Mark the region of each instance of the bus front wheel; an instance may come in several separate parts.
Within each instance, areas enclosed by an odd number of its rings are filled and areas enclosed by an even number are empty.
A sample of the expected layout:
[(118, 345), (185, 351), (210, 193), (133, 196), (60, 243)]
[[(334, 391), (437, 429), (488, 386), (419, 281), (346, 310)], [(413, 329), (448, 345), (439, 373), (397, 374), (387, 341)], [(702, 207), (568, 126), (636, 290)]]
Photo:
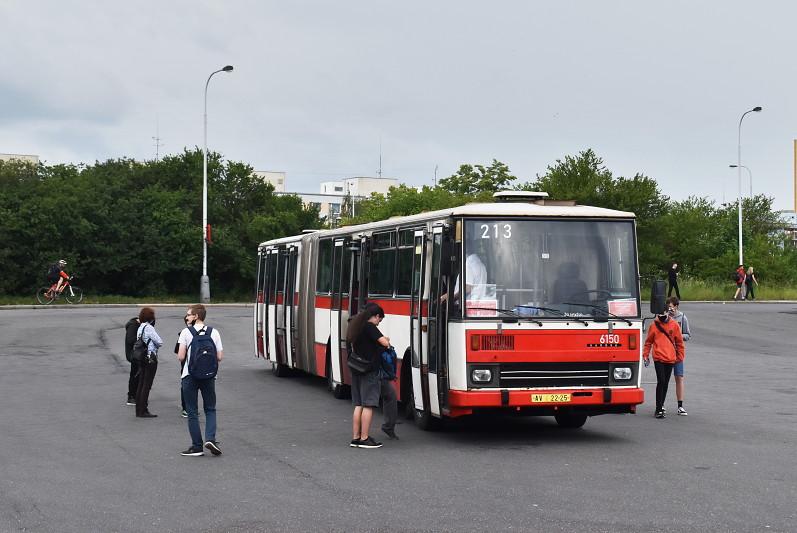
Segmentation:
[(290, 372), (289, 366), (281, 364), (277, 362), (272, 362), (272, 372), (274, 376), (282, 378), (288, 376)]
[(583, 414), (565, 413), (557, 413), (555, 416), (556, 421), (560, 427), (565, 428), (569, 428), (574, 429), (581, 428), (585, 423), (587, 419), (587, 415)]

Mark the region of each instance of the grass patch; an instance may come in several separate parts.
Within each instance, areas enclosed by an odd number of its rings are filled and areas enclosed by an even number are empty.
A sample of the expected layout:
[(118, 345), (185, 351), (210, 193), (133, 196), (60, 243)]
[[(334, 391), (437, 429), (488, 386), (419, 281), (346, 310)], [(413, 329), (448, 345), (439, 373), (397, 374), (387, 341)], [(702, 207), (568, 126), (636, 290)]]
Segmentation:
[[(731, 301), (736, 290), (736, 284), (731, 281), (725, 283), (700, 280), (692, 278), (679, 279), (679, 287), (682, 301)], [(783, 285), (771, 286), (764, 284), (754, 287), (756, 300), (797, 300), (797, 286)], [(650, 292), (650, 286), (642, 287), (643, 300), (649, 298)]]
[[(75, 305), (92, 304), (120, 304), (137, 305), (150, 303), (163, 304), (184, 304), (199, 303), (198, 296), (180, 295), (155, 295), (138, 297), (119, 295), (103, 295), (85, 294), (81, 304)], [(0, 305), (39, 305), (34, 294), (28, 296), (8, 295), (0, 295)], [(211, 302), (215, 304), (226, 303), (248, 303), (250, 299), (237, 296), (224, 294), (212, 297)], [(68, 305), (65, 299), (62, 297), (52, 303), (54, 305)]]

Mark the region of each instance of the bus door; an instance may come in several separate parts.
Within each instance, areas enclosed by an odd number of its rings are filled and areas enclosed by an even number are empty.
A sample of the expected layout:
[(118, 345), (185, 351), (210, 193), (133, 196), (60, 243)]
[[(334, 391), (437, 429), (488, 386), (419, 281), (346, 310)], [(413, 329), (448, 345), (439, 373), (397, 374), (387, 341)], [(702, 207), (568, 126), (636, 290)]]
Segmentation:
[(255, 298), (253, 314), (253, 327), (254, 353), (256, 358), (264, 357), (263, 330), (264, 302), (265, 259), (266, 255), (264, 250), (258, 248)]
[(424, 399), (429, 397), (428, 385), (422, 377), (428, 370), (427, 357), (425, 351), (427, 343), (427, 322), (428, 308), (424, 303), (425, 282), (426, 244), (425, 230), (414, 231), (414, 255), (412, 273), (410, 333), (411, 345), (411, 374), (413, 393), (413, 400), (415, 408), (422, 412), (429, 404)]
[(266, 315), (265, 319), (266, 323), (266, 354), (268, 361), (277, 362), (276, 337), (276, 329), (277, 285), (278, 285), (276, 276), (279, 251), (275, 248), (267, 251), (266, 264), (266, 275), (267, 279), (265, 288), (266, 300)]
[(275, 288), (276, 292), (275, 311), (275, 342), (276, 346), (275, 361), (278, 365), (288, 365), (288, 358), (286, 342), (285, 306), (286, 298), (286, 282), (287, 278), (286, 274), (288, 259), (288, 252), (284, 249), (279, 249), (276, 255), (277, 268), (276, 269)]
[(288, 367), (294, 367), (296, 360), (296, 347), (298, 340), (296, 322), (296, 308), (297, 304), (296, 279), (298, 252), (298, 245), (289, 245), (286, 250), (286, 272), (284, 302), (284, 313), (285, 335), (287, 362)]
[(449, 269), (445, 266), (450, 263), (450, 252), (446, 256), (446, 251), (450, 249), (446, 242), (446, 233), (443, 225), (439, 225), (432, 228), (431, 255), (428, 283), (428, 314), (426, 318), (427, 327), (421, 326), (422, 332), (425, 328), (427, 334), (423, 360), (427, 361), (428, 369), (429, 409), (432, 415), (441, 416), (441, 409), (445, 409), (447, 405), (447, 370), (448, 366), (445, 333), (447, 329), (447, 318), (445, 314), (446, 304), (440, 301), (440, 296), (445, 293), (447, 286)]
[[(342, 272), (344, 244), (344, 239), (334, 239), (332, 270), (332, 289), (330, 312), (330, 352), (333, 381), (343, 383), (342, 356), (341, 346), (345, 347), (345, 339), (341, 339), (342, 299)], [(335, 379), (336, 375), (339, 379)]]

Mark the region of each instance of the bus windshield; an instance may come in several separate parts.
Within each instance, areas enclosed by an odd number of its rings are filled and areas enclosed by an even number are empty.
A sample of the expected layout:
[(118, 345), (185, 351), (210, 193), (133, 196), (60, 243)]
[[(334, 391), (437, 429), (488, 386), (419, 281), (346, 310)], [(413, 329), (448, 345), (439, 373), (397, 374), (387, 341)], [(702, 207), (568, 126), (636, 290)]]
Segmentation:
[[(634, 226), (631, 220), (478, 220), (464, 220), (463, 251), (460, 257), (453, 297), (454, 314), (469, 317), (493, 317), (506, 314), (535, 317), (592, 317), (609, 314), (625, 317), (639, 317), (640, 313)], [(459, 278), (464, 275), (464, 285), (460, 288)]]

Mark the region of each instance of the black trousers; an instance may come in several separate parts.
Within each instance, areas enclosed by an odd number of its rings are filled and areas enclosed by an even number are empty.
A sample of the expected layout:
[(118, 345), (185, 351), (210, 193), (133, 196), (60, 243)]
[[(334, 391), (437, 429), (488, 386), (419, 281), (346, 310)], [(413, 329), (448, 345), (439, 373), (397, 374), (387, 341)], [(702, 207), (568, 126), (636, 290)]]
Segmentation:
[(668, 389), (668, 385), (675, 365), (671, 363), (662, 363), (654, 360), (654, 365), (657, 377), (656, 396), (656, 411), (659, 411), (664, 405)]
[(137, 395), (138, 386), (139, 378), (139, 364), (136, 360), (131, 361), (131, 366), (128, 384), (128, 399), (135, 399)]
[(140, 416), (148, 412), (148, 398), (150, 391), (157, 369), (157, 359), (149, 363), (143, 361), (139, 364), (141, 371), (139, 375), (139, 382), (136, 397), (136, 416)]
[(680, 302), (681, 298), (677, 281), (670, 281), (669, 284), (668, 297), (672, 295), (672, 292), (674, 288), (676, 295)]
[(746, 298), (749, 299), (755, 299), (753, 284), (746, 284), (747, 293), (746, 294)]

